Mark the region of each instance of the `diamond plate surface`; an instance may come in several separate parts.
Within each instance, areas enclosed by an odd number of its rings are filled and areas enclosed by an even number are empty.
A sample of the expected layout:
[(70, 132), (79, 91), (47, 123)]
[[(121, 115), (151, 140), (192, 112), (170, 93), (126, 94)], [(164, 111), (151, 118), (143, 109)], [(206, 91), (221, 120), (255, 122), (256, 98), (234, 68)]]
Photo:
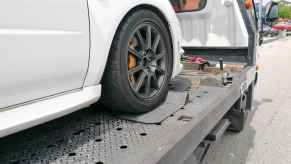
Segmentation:
[[(136, 150), (132, 148), (150, 144), (154, 144), (154, 139), (149, 132), (153, 133), (162, 127), (159, 125), (146, 125), (118, 119), (103, 112), (97, 112), (101, 106), (94, 106), (89, 109), (83, 110), (57, 120), (5, 138), (0, 140), (0, 163), (7, 163), (11, 164), (22, 163), (96, 163), (98, 164), (115, 163), (119, 162), (112, 159), (121, 159), (129, 153), (135, 153)], [(120, 156), (120, 158), (111, 158), (114, 156)], [(95, 111), (91, 109), (96, 108)]]

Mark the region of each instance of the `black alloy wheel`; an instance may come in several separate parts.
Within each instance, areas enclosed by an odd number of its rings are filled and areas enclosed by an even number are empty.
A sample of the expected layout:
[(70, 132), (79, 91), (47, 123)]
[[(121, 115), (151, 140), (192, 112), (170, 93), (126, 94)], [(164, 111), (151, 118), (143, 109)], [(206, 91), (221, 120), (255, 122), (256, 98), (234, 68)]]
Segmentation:
[(168, 85), (172, 76), (173, 62), (173, 52), (170, 33), (165, 22), (159, 15), (152, 11), (143, 9), (133, 12), (126, 17), (116, 33), (114, 40), (112, 44), (105, 72), (102, 82), (103, 89), (102, 94), (101, 101), (104, 105), (112, 110), (133, 113), (142, 113), (150, 111), (157, 107), (165, 101), (168, 91)]

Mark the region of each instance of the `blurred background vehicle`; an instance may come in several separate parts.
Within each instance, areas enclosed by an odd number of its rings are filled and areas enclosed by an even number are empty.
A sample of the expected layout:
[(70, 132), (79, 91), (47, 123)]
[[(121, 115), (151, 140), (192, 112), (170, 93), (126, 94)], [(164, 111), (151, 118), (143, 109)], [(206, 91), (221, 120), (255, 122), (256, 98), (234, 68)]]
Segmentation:
[(289, 35), (291, 34), (291, 22), (280, 22), (272, 26), (272, 29), (279, 31), (283, 31), (288, 33), (286, 34)]
[(287, 31), (291, 31), (291, 23), (289, 22), (280, 22), (280, 23), (273, 25), (272, 28), (278, 30)]
[(278, 30), (275, 28), (271, 27), (268, 25), (263, 25), (262, 32), (261, 30), (263, 37), (274, 37), (278, 35), (279, 34), (279, 30)]

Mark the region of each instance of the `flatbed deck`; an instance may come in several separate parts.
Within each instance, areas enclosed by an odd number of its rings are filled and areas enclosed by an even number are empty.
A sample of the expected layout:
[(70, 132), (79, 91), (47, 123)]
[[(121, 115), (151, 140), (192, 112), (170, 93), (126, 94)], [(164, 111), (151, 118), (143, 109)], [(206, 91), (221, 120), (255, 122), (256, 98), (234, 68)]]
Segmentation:
[[(84, 163), (107, 164), (185, 164), (198, 146), (219, 122), (240, 97), (243, 90), (252, 83), (255, 70), (253, 67), (247, 67), (240, 72), (234, 73), (232, 84), (223, 87), (219, 86), (206, 86), (200, 85), (194, 89), (188, 89), (179, 92), (188, 92), (187, 103), (166, 119), (160, 123), (152, 124), (139, 123), (123, 119), (105, 110), (101, 105), (95, 105), (59, 119), (4, 138), (0, 139), (0, 163)], [(191, 79), (195, 77), (190, 75), (183, 75), (182, 77), (186, 76)]]

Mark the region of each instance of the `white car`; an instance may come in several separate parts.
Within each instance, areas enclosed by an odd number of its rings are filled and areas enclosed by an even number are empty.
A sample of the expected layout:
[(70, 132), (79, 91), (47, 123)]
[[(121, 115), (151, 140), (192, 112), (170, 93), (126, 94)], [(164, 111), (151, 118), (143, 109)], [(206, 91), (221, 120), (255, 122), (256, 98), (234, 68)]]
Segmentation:
[[(5, 0), (0, 2), (0, 119), (0, 137), (5, 136), (68, 114), (97, 102), (101, 98), (101, 102), (113, 110), (135, 113), (142, 113), (152, 110), (163, 102), (167, 95), (169, 81), (181, 71), (180, 56), (183, 52), (182, 46), (211, 47), (239, 47), (248, 46), (248, 37), (238, 5), (237, 1), (226, 1), (186, 0), (124, 0), (120, 1), (114, 0)], [(228, 29), (236, 29), (236, 34)], [(219, 19), (223, 19), (227, 23), (222, 23)], [(235, 10), (227, 10), (230, 6)]]

